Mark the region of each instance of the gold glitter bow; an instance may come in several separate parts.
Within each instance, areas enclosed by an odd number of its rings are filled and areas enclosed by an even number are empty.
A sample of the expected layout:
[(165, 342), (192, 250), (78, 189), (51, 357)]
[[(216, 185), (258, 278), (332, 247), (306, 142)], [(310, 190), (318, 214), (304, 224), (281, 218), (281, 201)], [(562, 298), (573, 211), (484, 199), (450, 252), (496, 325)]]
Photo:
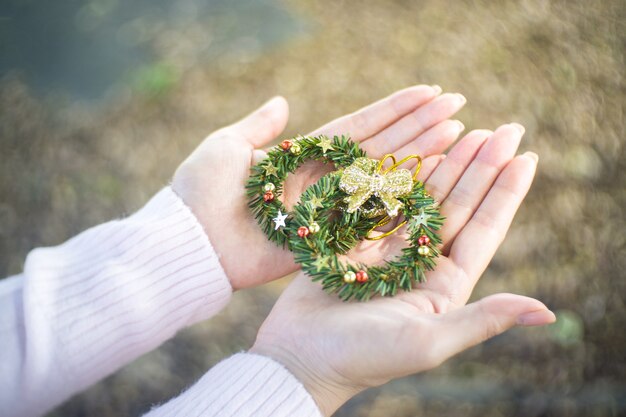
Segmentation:
[[(403, 204), (398, 198), (407, 195), (412, 191), (413, 183), (421, 165), (421, 158), (416, 155), (409, 155), (397, 163), (394, 155), (388, 154), (379, 161), (367, 158), (358, 158), (348, 167), (344, 170), (340, 179), (339, 188), (350, 195), (344, 200), (348, 203), (347, 212), (351, 213), (356, 211), (372, 196), (378, 197), (384, 206), (384, 211), (391, 218), (396, 217)], [(418, 160), (418, 166), (414, 175), (407, 169), (395, 169), (400, 165), (408, 160), (414, 158)], [(390, 157), (394, 163), (383, 171), (383, 162)]]

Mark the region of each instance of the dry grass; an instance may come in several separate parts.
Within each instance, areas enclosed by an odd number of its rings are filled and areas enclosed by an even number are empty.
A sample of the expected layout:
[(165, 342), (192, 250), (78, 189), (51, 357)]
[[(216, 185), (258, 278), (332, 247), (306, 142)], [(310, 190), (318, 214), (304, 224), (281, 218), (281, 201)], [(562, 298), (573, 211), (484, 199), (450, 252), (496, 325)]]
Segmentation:
[[(304, 133), (325, 121), (412, 83), (429, 83), (466, 94), (469, 103), (459, 116), (469, 129), (516, 121), (528, 127), (523, 147), (540, 153), (539, 177), (499, 253), (477, 289), (476, 297), (501, 290), (537, 296), (559, 313), (559, 324), (547, 329), (514, 331), (469, 351), (430, 373), (400, 380), (360, 395), (338, 412), (337, 416), (615, 416), (626, 413), (625, 273), (626, 187), (624, 140), (624, 61), (626, 5), (622, 0), (592, 1), (347, 1), (323, 2), (291, 0), (284, 6), (310, 24), (307, 32), (260, 54), (244, 50), (181, 69), (175, 83), (162, 93), (122, 95), (97, 114), (84, 113), (69, 103), (35, 100), (18, 77), (6, 77), (0, 88), (0, 267), (5, 274), (18, 272), (29, 247), (57, 243), (95, 223), (133, 211), (169, 179), (178, 162), (211, 130), (233, 120), (274, 94), (283, 94), (290, 100), (292, 117), (287, 134)], [(221, 357), (249, 346), (259, 325), (285, 282), (240, 294), (218, 318), (182, 332), (178, 337), (62, 406), (50, 415), (135, 415), (181, 391)], [(177, 59), (170, 42), (161, 51), (165, 61)], [(182, 42), (193, 42), (192, 30), (178, 34)]]

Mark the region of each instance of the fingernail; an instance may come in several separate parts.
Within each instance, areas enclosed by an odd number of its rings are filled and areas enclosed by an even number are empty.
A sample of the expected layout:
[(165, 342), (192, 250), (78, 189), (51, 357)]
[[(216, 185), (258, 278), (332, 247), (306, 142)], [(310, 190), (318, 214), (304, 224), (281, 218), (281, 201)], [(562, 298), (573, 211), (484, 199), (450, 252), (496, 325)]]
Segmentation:
[(519, 130), (521, 134), (525, 133), (525, 129), (521, 124), (515, 123), (511, 123), (509, 124)]
[(437, 93), (435, 94), (440, 94), (442, 92), (442, 88), (438, 85), (433, 85), (430, 87), (434, 89), (433, 90)]
[(463, 131), (464, 129), (465, 131), (465, 127), (464, 125), (461, 121), (457, 120), (453, 120), (455, 121), (459, 128), (459, 132)]
[(525, 326), (538, 326), (553, 323), (556, 321), (556, 316), (552, 311), (548, 310), (539, 310), (531, 312), (525, 313), (518, 316), (516, 322), (518, 325)]
[(456, 93), (456, 95), (459, 100), (461, 104), (465, 104), (467, 100), (462, 94), (458, 93)]
[(527, 151), (524, 155), (525, 155), (533, 159), (534, 159), (535, 163), (539, 163), (538, 162), (539, 159), (538, 154), (534, 153), (536, 152)]

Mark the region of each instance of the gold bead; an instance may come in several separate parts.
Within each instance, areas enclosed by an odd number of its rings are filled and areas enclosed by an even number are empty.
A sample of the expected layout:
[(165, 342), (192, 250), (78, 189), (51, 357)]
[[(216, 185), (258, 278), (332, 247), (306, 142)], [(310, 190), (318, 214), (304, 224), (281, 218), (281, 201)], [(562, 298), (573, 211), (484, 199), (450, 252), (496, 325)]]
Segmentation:
[(266, 191), (274, 191), (275, 189), (275, 185), (273, 183), (269, 182), (270, 183), (266, 183), (263, 188), (265, 192)]
[(429, 255), (430, 251), (429, 247), (427, 246), (419, 246), (418, 250), (418, 254), (422, 256), (426, 256)]
[(300, 145), (296, 143), (293, 143), (293, 144), (290, 149), (289, 149), (291, 153), (295, 155), (299, 155), (301, 153), (301, 149), (302, 150)]
[(308, 227), (310, 233), (314, 234), (319, 232), (320, 231), (320, 227), (318, 223), (316, 222), (312, 222)]
[(356, 280), (356, 273), (352, 271), (347, 271), (344, 275), (343, 277), (345, 282), (348, 283), (354, 283)]
[(389, 278), (387, 274), (381, 274), (379, 278), (384, 281), (387, 281)]

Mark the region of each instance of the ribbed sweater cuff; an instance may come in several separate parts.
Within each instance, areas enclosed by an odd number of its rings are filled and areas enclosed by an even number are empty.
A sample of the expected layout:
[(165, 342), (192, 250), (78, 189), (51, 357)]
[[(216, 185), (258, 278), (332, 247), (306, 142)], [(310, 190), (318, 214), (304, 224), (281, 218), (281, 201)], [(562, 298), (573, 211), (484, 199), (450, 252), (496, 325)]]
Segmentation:
[(214, 417), (289, 417), (293, 416), (304, 417), (320, 417), (321, 415), (313, 399), (299, 381), (284, 366), (269, 358), (251, 353), (239, 353), (219, 363), (208, 372), (193, 386), (179, 396), (160, 407), (154, 409), (144, 417), (184, 416), (189, 417), (209, 416)]
[(213, 315), (228, 303), (232, 289), (206, 234), (191, 211), (168, 186), (154, 196), (142, 209), (127, 218), (107, 223), (91, 229), (57, 247), (36, 249), (28, 256), (24, 271), (25, 330), (29, 347), (25, 361), (25, 398), (46, 394), (62, 398), (80, 390), (161, 344), (180, 329)]

